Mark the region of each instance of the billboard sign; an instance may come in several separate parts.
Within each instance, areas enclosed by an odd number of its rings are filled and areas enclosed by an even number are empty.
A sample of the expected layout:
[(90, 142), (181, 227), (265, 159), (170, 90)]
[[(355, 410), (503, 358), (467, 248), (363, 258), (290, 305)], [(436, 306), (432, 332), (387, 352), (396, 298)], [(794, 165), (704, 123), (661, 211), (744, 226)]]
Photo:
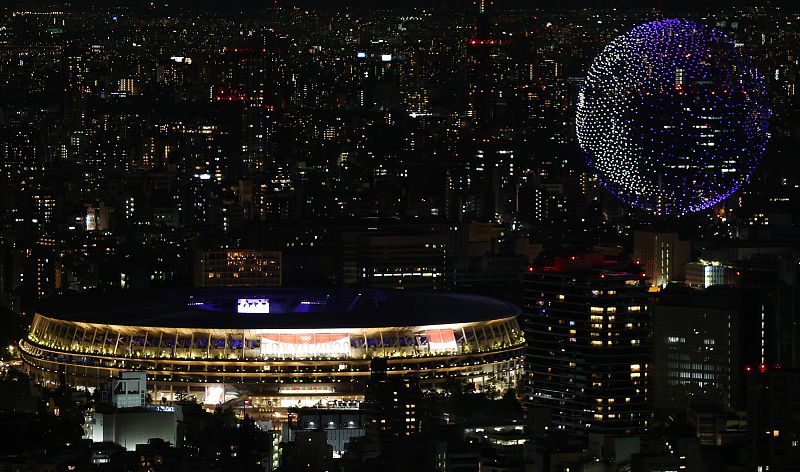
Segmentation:
[(453, 330), (451, 329), (430, 329), (425, 333), (428, 340), (430, 351), (435, 352), (450, 351), (454, 351), (458, 349)]
[(224, 403), (225, 399), (225, 391), (223, 386), (219, 384), (209, 385), (205, 386), (205, 393), (204, 404), (211, 405), (215, 405), (219, 404)]
[(237, 313), (269, 313), (269, 300), (261, 298), (238, 298)]
[(349, 354), (351, 345), (350, 336), (346, 333), (324, 333), (308, 332), (306, 333), (269, 333), (261, 335), (261, 355), (267, 357), (297, 357), (320, 356), (341, 356)]

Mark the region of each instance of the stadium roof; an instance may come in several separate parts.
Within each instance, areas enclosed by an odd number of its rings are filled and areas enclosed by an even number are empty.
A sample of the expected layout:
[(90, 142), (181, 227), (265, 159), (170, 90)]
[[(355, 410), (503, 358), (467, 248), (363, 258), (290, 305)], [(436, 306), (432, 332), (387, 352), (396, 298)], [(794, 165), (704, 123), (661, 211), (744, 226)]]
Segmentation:
[[(304, 329), (367, 328), (418, 326), (488, 321), (519, 315), (522, 311), (513, 304), (483, 296), (451, 293), (433, 293), (398, 290), (239, 288), (235, 289), (152, 290), (148, 291), (90, 292), (55, 296), (42, 300), (37, 306), (37, 313), (51, 318), (69, 321), (115, 325), (172, 328), (224, 329)], [(242, 313), (248, 307), (270, 311), (258, 313)]]

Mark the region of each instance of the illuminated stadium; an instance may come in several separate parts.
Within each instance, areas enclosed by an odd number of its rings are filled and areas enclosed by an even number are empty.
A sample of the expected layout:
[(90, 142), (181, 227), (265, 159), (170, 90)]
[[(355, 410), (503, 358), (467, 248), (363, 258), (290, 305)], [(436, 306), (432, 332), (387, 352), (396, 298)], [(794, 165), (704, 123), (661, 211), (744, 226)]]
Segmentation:
[(38, 307), (27, 338), (19, 343), (28, 372), (42, 384), (59, 383), (95, 388), (126, 371), (147, 372), (148, 389), (154, 401), (174, 401), (188, 394), (209, 405), (246, 397), (251, 408), (275, 408), (323, 403), (340, 403), (361, 400), (372, 357), (387, 357), (389, 374), (417, 374), (424, 389), (439, 389), (451, 378), (474, 382), (479, 389), (490, 385), (499, 389), (515, 385), (521, 373), (524, 337), (516, 319), (520, 309), (505, 302), (474, 295), (377, 290), (223, 289), (215, 290), (160, 291), (65, 295), (44, 300)]

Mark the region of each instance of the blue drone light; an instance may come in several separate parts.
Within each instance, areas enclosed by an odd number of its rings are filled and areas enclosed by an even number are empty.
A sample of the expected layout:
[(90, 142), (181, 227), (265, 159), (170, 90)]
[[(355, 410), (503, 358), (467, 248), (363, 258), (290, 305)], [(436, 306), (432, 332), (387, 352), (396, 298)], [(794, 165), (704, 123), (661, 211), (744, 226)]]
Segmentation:
[(661, 214), (682, 214), (703, 210), (727, 198), (749, 179), (765, 151), (770, 113), (764, 78), (747, 60), (739, 46), (721, 31), (689, 21), (670, 19), (643, 24), (616, 38), (595, 58), (579, 96), (576, 125), (578, 140), (590, 167), (609, 191), (628, 204)]

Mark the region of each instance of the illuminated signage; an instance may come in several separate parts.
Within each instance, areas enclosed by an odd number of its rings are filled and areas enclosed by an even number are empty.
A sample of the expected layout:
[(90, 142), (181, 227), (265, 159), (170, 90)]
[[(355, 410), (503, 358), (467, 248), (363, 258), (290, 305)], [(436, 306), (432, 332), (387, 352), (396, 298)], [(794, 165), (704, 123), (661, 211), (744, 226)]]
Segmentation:
[(426, 331), (426, 336), (428, 340), (429, 347), (431, 352), (452, 351), (457, 350), (457, 345), (454, 334), (453, 329), (435, 329)]
[(335, 388), (327, 386), (305, 385), (295, 385), (293, 386), (279, 387), (279, 393), (284, 394), (308, 394), (331, 393), (335, 393)]
[(267, 299), (255, 298), (257, 299), (245, 298), (243, 299), (238, 299), (237, 312), (240, 313), (269, 313), (269, 300)]
[(366, 58), (366, 53), (364, 52), (357, 52), (357, 57), (360, 58)]
[(348, 355), (351, 347), (350, 336), (346, 333), (321, 333), (310, 332), (306, 333), (287, 333), (261, 334), (261, 356), (270, 357), (295, 357), (343, 355)]
[(168, 412), (172, 412), (176, 411), (174, 406), (159, 405), (145, 405), (141, 408), (143, 408), (149, 411)]
[(384, 62), (390, 62), (392, 59), (392, 55), (390, 54), (382, 54), (381, 56), (381, 60)]
[(225, 392), (223, 385), (206, 385), (205, 388), (205, 395), (204, 402), (205, 404), (214, 405), (220, 404), (224, 402)]

